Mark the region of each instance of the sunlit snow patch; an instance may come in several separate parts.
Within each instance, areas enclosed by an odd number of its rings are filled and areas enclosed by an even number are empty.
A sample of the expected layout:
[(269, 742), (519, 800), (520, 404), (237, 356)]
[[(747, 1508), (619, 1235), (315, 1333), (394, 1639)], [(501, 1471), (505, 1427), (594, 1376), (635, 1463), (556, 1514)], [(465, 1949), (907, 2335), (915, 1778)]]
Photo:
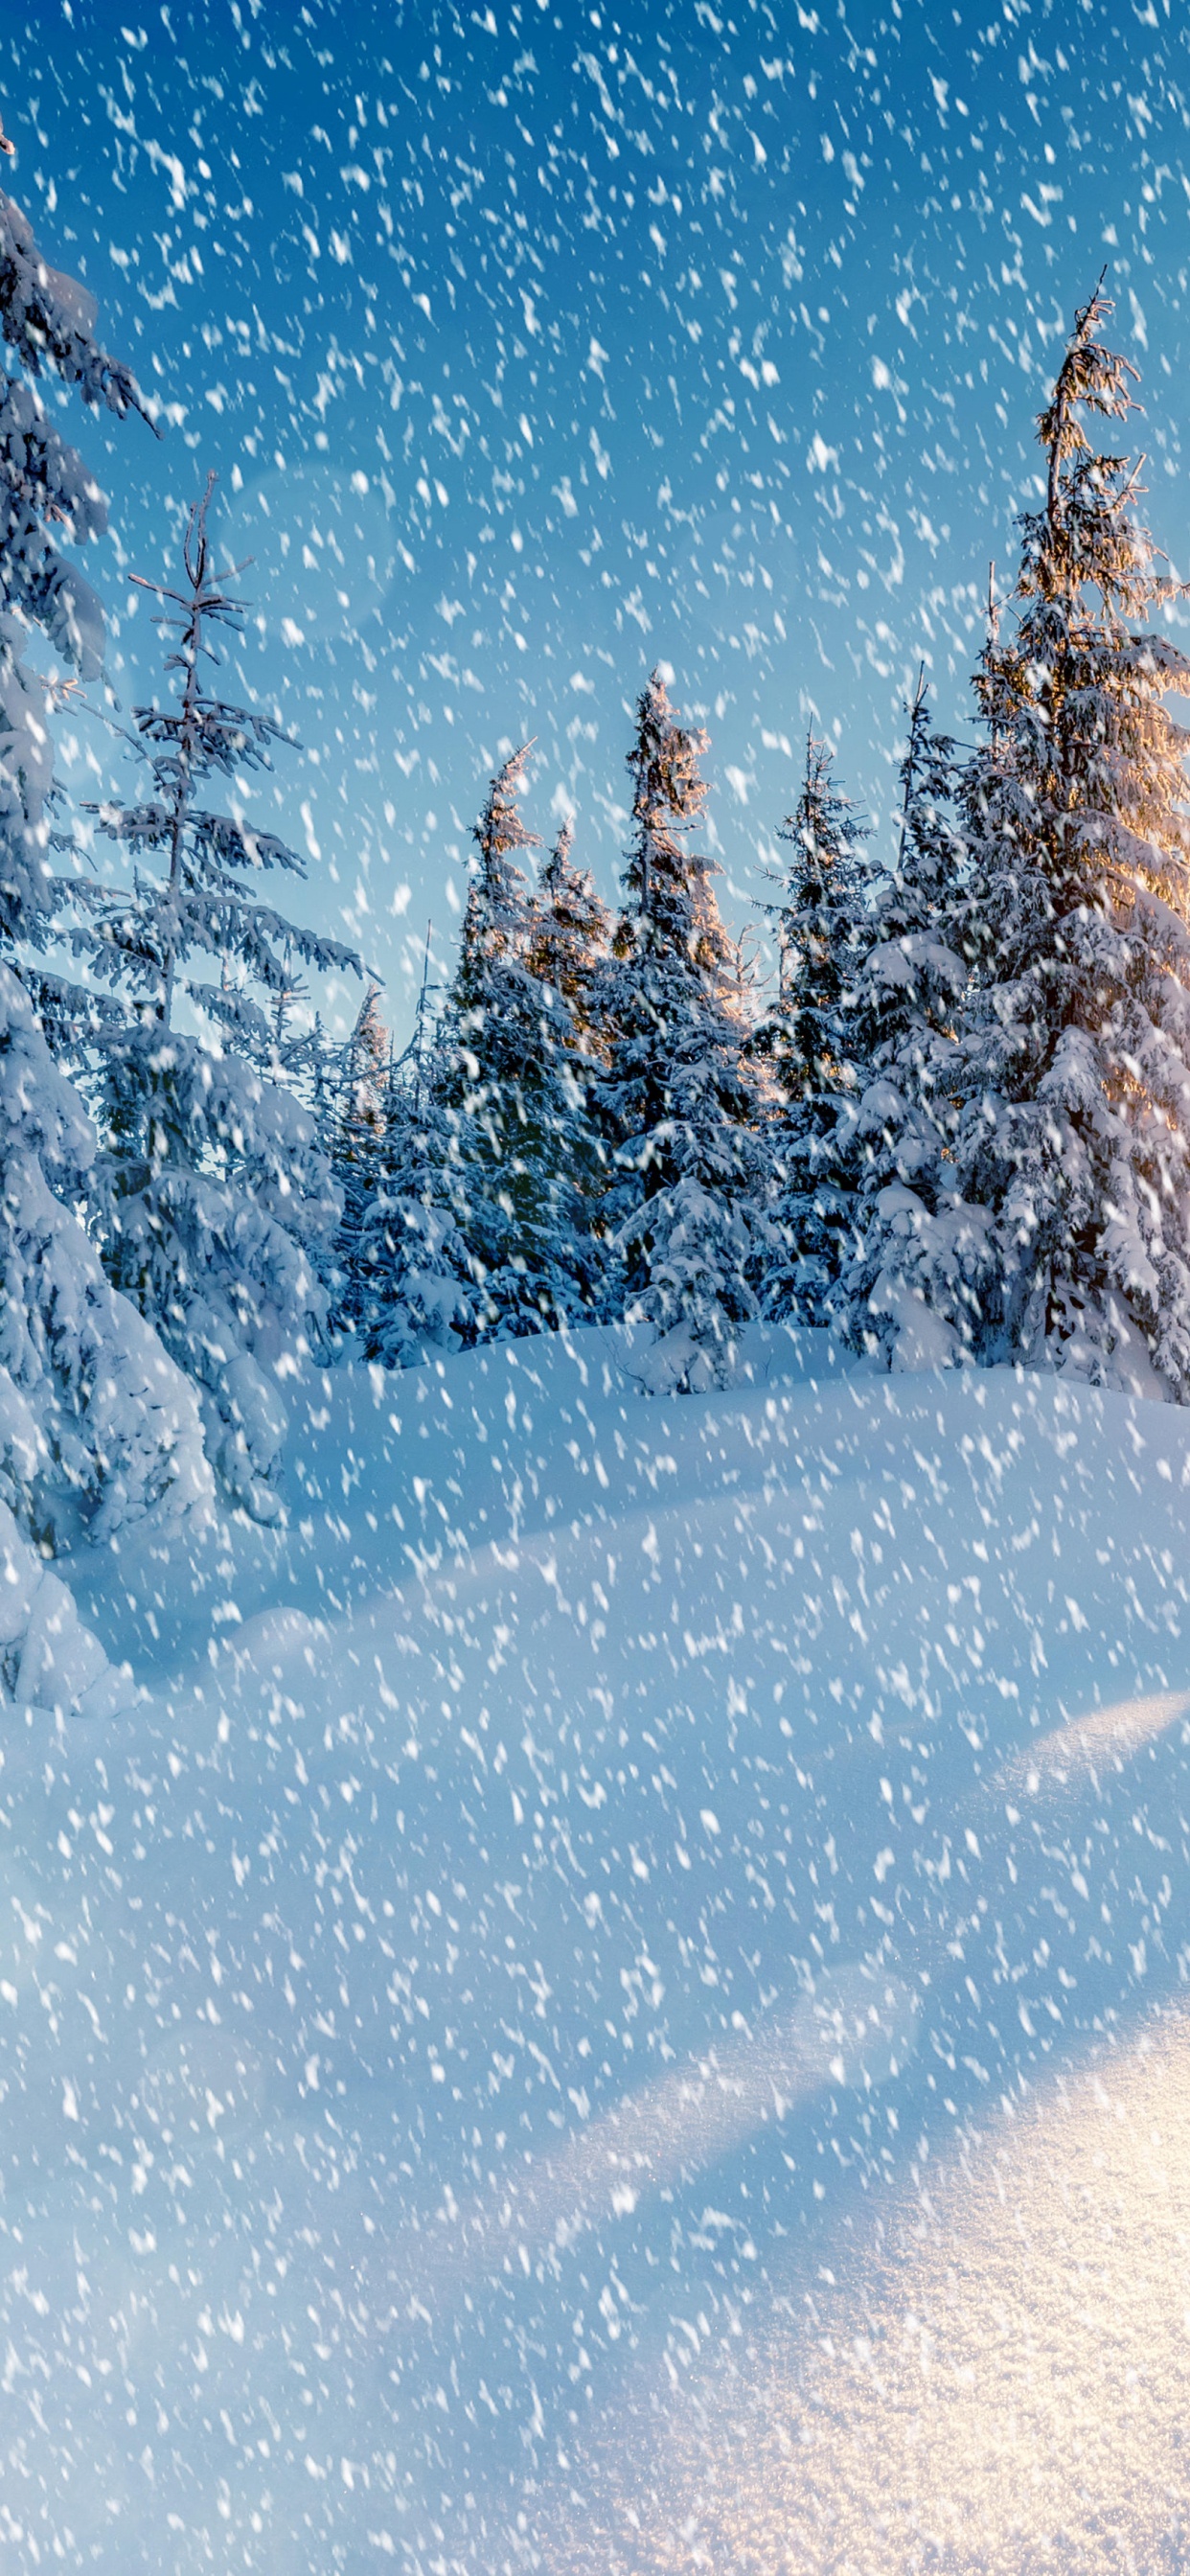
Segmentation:
[(550, 2498), (535, 2532), (536, 2565), (551, 2576), (692, 2576), (705, 2569), (779, 2576), (915, 2576), (927, 2567), (957, 2576), (1111, 2576), (1122, 2568), (1176, 2576), (1190, 2556), (1190, 2495), (1185, 2466), (1187, 2303), (1185, 2251), (1190, 2235), (1190, 2019), (1176, 2011), (1123, 2050), (998, 2117), (904, 2192), (887, 2247), (816, 2276), (812, 2300), (781, 2301), (771, 2323), (652, 2403), (642, 2445), (640, 2389), (595, 2463), (572, 2463), (568, 2496)]
[(1042, 1785), (1094, 1779), (1107, 1766), (1119, 1767), (1123, 1760), (1154, 1741), (1190, 1710), (1190, 1691), (1156, 1693), (1122, 1700), (1079, 1715), (1020, 1750), (996, 1775), (994, 1787), (1035, 1794)]

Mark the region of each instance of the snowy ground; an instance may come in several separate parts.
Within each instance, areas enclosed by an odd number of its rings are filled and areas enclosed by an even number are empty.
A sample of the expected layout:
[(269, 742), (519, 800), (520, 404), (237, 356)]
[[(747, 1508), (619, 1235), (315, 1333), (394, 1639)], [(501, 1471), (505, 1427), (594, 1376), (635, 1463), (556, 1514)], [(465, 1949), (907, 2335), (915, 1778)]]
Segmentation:
[(1181, 2570), (1190, 2560), (1190, 2049), (1187, 1844), (1189, 1415), (1009, 1374), (883, 1379), (840, 1371), (817, 1336), (756, 1342), (750, 1384), (726, 1396), (647, 1401), (619, 1336), (593, 1334), (458, 1360), (439, 1373), (319, 1378), (298, 1401), (287, 1534), (207, 1544), (190, 1562), (126, 1550), (79, 1581), (85, 1615), (150, 1694), (123, 1718), (12, 1724), (0, 1773), (0, 2565), (167, 2570), (668, 2572)]

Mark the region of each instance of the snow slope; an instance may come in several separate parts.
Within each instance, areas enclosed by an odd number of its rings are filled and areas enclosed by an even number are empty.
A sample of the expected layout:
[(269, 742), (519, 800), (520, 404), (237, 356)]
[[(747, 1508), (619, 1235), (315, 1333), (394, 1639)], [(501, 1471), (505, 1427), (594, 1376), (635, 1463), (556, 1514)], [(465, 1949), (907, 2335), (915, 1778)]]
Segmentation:
[(214, 1531), (187, 1556), (126, 1541), (78, 1573), (81, 1616), (145, 1691), (123, 1714), (56, 1720), (34, 1705), (12, 1717), (0, 1777), (0, 2534), (14, 2568), (304, 2570), (817, 2571), (1180, 2569), (1190, 2553), (1185, 2401), (1190, 2227), (1187, 1548), (1190, 1416), (1012, 1373), (884, 1378), (844, 1371), (817, 1335), (754, 1337), (747, 1383), (727, 1394), (648, 1401), (625, 1336), (590, 1332), (392, 1376), (346, 1372), (298, 1386), (285, 1532)]

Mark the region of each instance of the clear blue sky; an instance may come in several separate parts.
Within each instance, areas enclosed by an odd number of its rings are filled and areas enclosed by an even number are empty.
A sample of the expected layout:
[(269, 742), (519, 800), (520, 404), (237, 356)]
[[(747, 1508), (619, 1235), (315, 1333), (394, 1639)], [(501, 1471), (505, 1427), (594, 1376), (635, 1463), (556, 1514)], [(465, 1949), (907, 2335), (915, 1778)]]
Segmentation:
[(398, 1026), (427, 913), (448, 952), (471, 819), (500, 749), (537, 737), (529, 819), (545, 834), (574, 807), (579, 846), (610, 893), (622, 841), (627, 709), (652, 661), (672, 665), (676, 700), (710, 727), (711, 821), (737, 926), (795, 786), (807, 721), (837, 737), (839, 780), (867, 808), (885, 850), (902, 699), (924, 654), (943, 721), (964, 730), (990, 556), (1010, 576), (1014, 521), (1035, 472), (1031, 425), (1071, 314), (1106, 260), (1119, 340), (1141, 367), (1149, 518), (1177, 566), (1190, 563), (1183, 457), (1190, 252), (1190, 17), (1177, 0), (1127, 4), (803, 7), (798, 0), (645, 0), (645, 7), (378, 5), (372, 0), (47, 3), (8, 43), (3, 114), (19, 150), (6, 175), (53, 258), (99, 294), (103, 335), (170, 409), (167, 437), (72, 418), (112, 497), (113, 539), (86, 567), (113, 611), (112, 678), (126, 702), (152, 684), (151, 629), (127, 610), (126, 567), (157, 573), (209, 466), (221, 476), (221, 529), (259, 611), (243, 669), (308, 747), (285, 767), (284, 818), (296, 842), (318, 844), (306, 909), (329, 926), (345, 918), (386, 977)]

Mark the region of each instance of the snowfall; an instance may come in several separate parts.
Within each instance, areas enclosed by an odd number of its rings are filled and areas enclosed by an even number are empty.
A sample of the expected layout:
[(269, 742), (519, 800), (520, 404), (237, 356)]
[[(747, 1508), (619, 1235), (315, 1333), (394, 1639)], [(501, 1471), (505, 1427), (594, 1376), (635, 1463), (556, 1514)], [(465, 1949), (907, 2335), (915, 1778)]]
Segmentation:
[(94, 1646), (81, 1707), (27, 1689), (5, 1705), (0, 1796), (0, 2566), (137, 2571), (539, 2571), (578, 2576), (1170, 2570), (1190, 2564), (1190, 1970), (1188, 1553), (1190, 1413), (1014, 1370), (881, 1376), (844, 1361), (821, 1333), (753, 1334), (726, 1391), (651, 1398), (632, 1335), (594, 1330), (462, 1355), (401, 1374), (310, 1370), (293, 1388), (284, 1527), (214, 1526), (187, 1542), (129, 1537), (63, 1565)]

